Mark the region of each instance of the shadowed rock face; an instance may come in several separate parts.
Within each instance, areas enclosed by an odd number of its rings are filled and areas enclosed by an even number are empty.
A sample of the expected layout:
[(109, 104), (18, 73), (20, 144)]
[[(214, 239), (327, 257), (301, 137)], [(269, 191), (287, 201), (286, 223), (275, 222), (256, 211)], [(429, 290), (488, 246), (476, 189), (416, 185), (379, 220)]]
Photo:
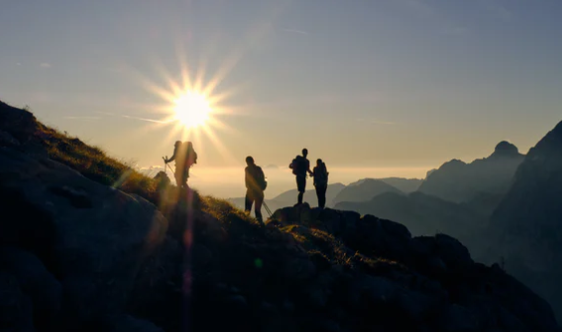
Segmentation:
[[(47, 159), (37, 159), (16, 151), (2, 149), (0, 153), (0, 192), (3, 217), (0, 226), (0, 245), (8, 245), (28, 251), (30, 255), (40, 257), (47, 268), (60, 281), (66, 299), (61, 307), (62, 315), (81, 322), (102, 314), (118, 312), (125, 302), (124, 294), (129, 290), (147, 248), (159, 244), (166, 234), (167, 221), (155, 207), (142, 198), (131, 196), (89, 180), (67, 167)], [(69, 328), (74, 323), (68, 320)], [(33, 273), (39, 273), (39, 266)]]
[(562, 245), (560, 241), (562, 234), (562, 121), (532, 148), (517, 171), (512, 188), (506, 195), (492, 216), (490, 233), (495, 254), (492, 258), (503, 257), (506, 261), (506, 265), (510, 272), (518, 276), (550, 301), (558, 314), (558, 318), (562, 320), (562, 287), (559, 282), (562, 275), (560, 264), (562, 260)]
[(476, 160), (468, 164), (458, 160), (452, 160), (442, 165), (439, 169), (429, 173), (426, 179), (421, 185), (419, 191), (446, 200), (458, 203), (470, 201), (482, 194), (495, 195), (502, 195), (506, 193), (510, 186), (515, 172), (523, 160), (525, 155), (520, 154), (516, 146), (506, 141), (501, 141), (496, 147), (494, 151), (489, 157)]

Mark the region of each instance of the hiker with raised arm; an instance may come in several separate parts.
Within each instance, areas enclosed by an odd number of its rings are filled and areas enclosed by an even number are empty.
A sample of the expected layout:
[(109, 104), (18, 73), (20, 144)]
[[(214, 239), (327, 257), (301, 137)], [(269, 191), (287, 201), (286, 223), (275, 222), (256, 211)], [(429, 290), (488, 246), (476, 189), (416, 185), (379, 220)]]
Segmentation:
[(329, 173), (327, 170), (326, 164), (321, 159), (317, 159), (317, 164), (313, 170), (313, 174), (314, 184), (318, 201), (318, 205), (321, 209), (325, 208), (326, 200), (326, 194), (328, 183), (328, 177)]
[(247, 166), (245, 169), (245, 184), (247, 189), (245, 199), (245, 211), (250, 214), (252, 206), (255, 202), (255, 214), (256, 218), (262, 225), (264, 224), (261, 209), (262, 205), (264, 202), (264, 191), (268, 185), (262, 168), (256, 165), (253, 157), (249, 156), (246, 159)]
[(187, 181), (189, 177), (189, 170), (191, 166), (197, 163), (197, 154), (194, 149), (192, 143), (188, 141), (186, 142), (176, 141), (174, 147), (174, 151), (172, 157), (169, 158), (165, 157), (164, 160), (166, 164), (171, 162), (175, 160), (175, 170), (174, 174), (178, 188), (188, 188)]
[(298, 201), (297, 205), (301, 205), (303, 202), (303, 198), (306, 188), (306, 183), (307, 173), (312, 177), (312, 172), (310, 169), (310, 161), (306, 158), (308, 154), (308, 151), (305, 147), (302, 151), (302, 156), (298, 154), (288, 167), (292, 169), (293, 174), (297, 177), (296, 178), (298, 193)]

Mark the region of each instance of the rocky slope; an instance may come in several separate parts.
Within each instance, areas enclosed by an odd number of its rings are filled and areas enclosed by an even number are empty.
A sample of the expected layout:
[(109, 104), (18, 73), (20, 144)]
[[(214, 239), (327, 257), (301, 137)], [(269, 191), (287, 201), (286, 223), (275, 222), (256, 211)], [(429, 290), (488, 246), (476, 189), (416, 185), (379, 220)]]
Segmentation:
[(551, 302), (559, 318), (562, 319), (562, 286), (560, 282), (562, 275), (560, 264), (562, 256), (562, 127), (562, 121), (531, 149), (516, 173), (514, 183), (511, 189), (505, 196), (491, 218), (491, 241), (493, 248), (494, 257), (504, 257), (508, 269), (527, 283)]
[(460, 160), (452, 160), (444, 164), (439, 169), (429, 173), (426, 179), (420, 186), (419, 191), (446, 200), (458, 203), (467, 202), (482, 194), (499, 195), (505, 194), (511, 184), (513, 175), (525, 157), (519, 153), (517, 147), (510, 143), (503, 141), (498, 144), (493, 152), (489, 157), (476, 160), (468, 164)]
[[(489, 267), (474, 262), (466, 248), (454, 238), (441, 234), (430, 237), (412, 237), (405, 226), (391, 221), (344, 211), (312, 209), (306, 205), (279, 210), (263, 227), (225, 201), (200, 196), (193, 190), (179, 192), (174, 188), (147, 180), (131, 182), (134, 173), (125, 171), (112, 186), (99, 183), (111, 179), (99, 176), (99, 164), (117, 173), (115, 164), (88, 159), (96, 150), (82, 155), (81, 164), (60, 154), (65, 151), (52, 149), (59, 137), (39, 126), (30, 114), (20, 110), (8, 114), (0, 108), (0, 120), (12, 120), (13, 126), (0, 127), (0, 208), (3, 213), (0, 226), (0, 328), (10, 331), (212, 331), (227, 330), (272, 331), (560, 331), (548, 304), (496, 265)], [(64, 149), (75, 156), (82, 143), (75, 141)], [(151, 203), (133, 192), (148, 194)], [(30, 128), (27, 133), (18, 133), (19, 128)]]

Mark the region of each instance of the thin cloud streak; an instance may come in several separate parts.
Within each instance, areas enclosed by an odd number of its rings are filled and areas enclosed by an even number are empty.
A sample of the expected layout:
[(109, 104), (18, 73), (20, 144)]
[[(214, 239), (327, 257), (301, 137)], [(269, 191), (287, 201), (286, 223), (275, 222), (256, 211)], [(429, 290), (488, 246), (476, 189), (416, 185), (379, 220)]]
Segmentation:
[(49, 63), (44, 62), (46, 63), (42, 63), (41, 62), (40, 67), (45, 68), (50, 68), (53, 66)]
[(100, 117), (90, 116), (63, 116), (63, 119), (80, 120), (95, 120), (100, 119)]
[(140, 117), (127, 115), (110, 113), (104, 112), (99, 112), (97, 113), (104, 114), (119, 117), (147, 122), (153, 123), (164, 124), (170, 123), (174, 121), (175, 120), (167, 120), (169, 121), (162, 120), (158, 120)]
[(294, 29), (283, 29), (283, 31), (287, 32), (300, 34), (305, 35), (309, 35), (309, 33), (305, 31)]

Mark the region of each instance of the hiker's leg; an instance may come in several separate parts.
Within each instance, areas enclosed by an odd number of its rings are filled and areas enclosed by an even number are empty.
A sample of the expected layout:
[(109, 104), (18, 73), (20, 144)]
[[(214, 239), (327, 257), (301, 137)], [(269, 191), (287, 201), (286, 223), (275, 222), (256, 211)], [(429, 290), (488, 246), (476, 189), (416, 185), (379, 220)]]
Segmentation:
[(245, 211), (249, 213), (251, 212), (252, 204), (253, 204), (253, 200), (249, 190), (247, 190), (245, 198)]
[(306, 182), (306, 178), (301, 176), (297, 176), (297, 188), (299, 193), (298, 196), (298, 204), (302, 204), (303, 202), (303, 197), (305, 190)]
[(326, 198), (327, 186), (322, 186), (321, 188), (320, 186), (319, 204), (319, 205), (322, 209), (325, 208), (326, 202)]
[(255, 205), (255, 214), (256, 218), (259, 222), (263, 224), (263, 219), (261, 211), (261, 209), (264, 199), (264, 193), (262, 192), (256, 194)]
[(183, 181), (183, 177), (181, 173), (177, 172), (173, 175), (175, 176), (176, 184), (178, 188), (181, 188), (183, 184), (182, 179)]
[(321, 188), (322, 189), (320, 186), (316, 186), (315, 189), (317, 197), (318, 202), (318, 206), (321, 207), (322, 207)]

